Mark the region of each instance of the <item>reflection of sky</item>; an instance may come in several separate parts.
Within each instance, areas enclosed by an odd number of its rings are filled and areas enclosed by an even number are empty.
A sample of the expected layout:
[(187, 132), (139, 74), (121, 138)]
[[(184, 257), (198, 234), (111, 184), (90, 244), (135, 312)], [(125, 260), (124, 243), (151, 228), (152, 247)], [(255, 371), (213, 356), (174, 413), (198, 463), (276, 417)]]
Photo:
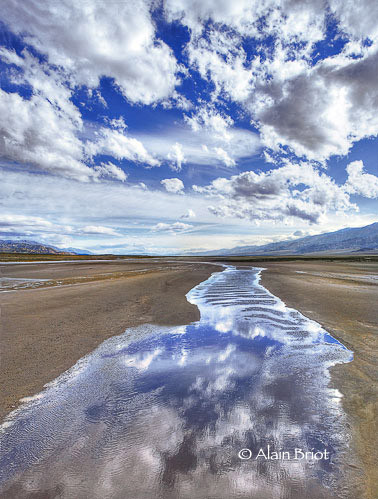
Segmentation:
[[(1, 465), (7, 493), (21, 498), (33, 493), (59, 494), (69, 498), (150, 498), (255, 497), (259, 499), (282, 497), (310, 498), (331, 497), (328, 487), (336, 487), (342, 471), (336, 464), (344, 450), (345, 419), (340, 407), (338, 391), (328, 388), (328, 366), (351, 360), (351, 353), (318, 325), (285, 306), (257, 283), (257, 271), (229, 269), (215, 275), (189, 293), (188, 300), (200, 306), (201, 322), (178, 328), (136, 328), (108, 341), (48, 388), (43, 395), (27, 405), (14, 416), (2, 437), (4, 450)], [(273, 449), (289, 451), (297, 447), (307, 450), (328, 448), (333, 462), (240, 461), (236, 453), (245, 446), (255, 452), (269, 444)]]

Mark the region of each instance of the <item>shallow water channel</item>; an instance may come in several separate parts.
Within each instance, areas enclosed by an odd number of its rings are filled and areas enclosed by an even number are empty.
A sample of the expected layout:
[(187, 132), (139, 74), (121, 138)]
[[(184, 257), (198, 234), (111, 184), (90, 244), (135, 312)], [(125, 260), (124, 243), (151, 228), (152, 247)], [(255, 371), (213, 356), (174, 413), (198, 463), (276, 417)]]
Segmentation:
[(315, 499), (339, 497), (340, 483), (347, 498), (342, 463), (348, 452), (347, 422), (341, 406), (340, 394), (329, 386), (329, 366), (352, 360), (352, 353), (332, 337), (319, 325), (286, 306), (259, 284), (259, 269), (227, 267), (193, 289), (186, 297), (200, 308), (201, 321), (186, 326), (166, 328), (147, 325), (128, 330), (122, 335), (109, 339), (11, 415), (2, 427), (1, 439), (0, 484), (1, 497), (34, 498), (96, 498), (143, 499), (198, 498)]

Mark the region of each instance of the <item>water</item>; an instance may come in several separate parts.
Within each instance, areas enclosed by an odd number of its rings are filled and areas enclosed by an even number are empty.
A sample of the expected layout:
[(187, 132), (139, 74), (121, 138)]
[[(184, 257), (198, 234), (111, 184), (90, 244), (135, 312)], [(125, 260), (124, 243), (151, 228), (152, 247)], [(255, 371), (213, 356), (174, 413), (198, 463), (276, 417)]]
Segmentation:
[[(148, 325), (126, 331), (123, 335), (108, 340), (11, 416), (2, 428), (1, 445), (2, 451), (0, 485), (3, 497), (38, 498), (194, 499), (198, 498), (315, 499), (349, 497), (343, 464), (348, 454), (347, 422), (340, 403), (340, 394), (329, 386), (329, 366), (352, 360), (352, 353), (319, 326), (285, 305), (258, 284), (258, 269), (238, 270), (229, 266), (188, 293), (188, 300), (200, 308), (201, 320), (188, 326), (165, 328)], [(293, 456), (296, 448), (313, 452), (327, 450), (329, 459), (272, 460), (257, 456), (261, 448), (266, 455), (268, 445), (271, 450)], [(241, 449), (249, 449), (254, 457), (243, 460), (238, 455)]]
[(13, 290), (39, 287), (40, 285), (49, 281), (49, 279), (38, 279), (20, 278), (0, 277), (0, 292), (5, 292)]

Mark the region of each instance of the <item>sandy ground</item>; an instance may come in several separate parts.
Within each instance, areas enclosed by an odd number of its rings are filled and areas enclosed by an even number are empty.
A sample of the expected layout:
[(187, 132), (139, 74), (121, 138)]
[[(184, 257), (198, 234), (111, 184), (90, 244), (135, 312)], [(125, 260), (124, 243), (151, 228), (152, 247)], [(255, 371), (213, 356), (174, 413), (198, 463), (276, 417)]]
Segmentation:
[(261, 283), (274, 294), (279, 297), (289, 306), (297, 309), (305, 315), (321, 324), (335, 337), (355, 353), (353, 363), (335, 366), (331, 371), (332, 384), (343, 394), (342, 404), (350, 420), (353, 438), (350, 444), (350, 453), (356, 452), (361, 463), (361, 480), (365, 487), (367, 498), (372, 499), (378, 498), (378, 447), (377, 443), (378, 427), (378, 311), (378, 263), (356, 263), (296, 262), (260, 264), (268, 269), (262, 273)]
[(0, 293), (1, 319), (0, 351), (1, 355), (0, 370), (0, 419), (17, 406), (20, 399), (38, 393), (44, 385), (72, 366), (79, 359), (96, 348), (106, 338), (123, 333), (126, 328), (145, 323), (168, 325), (186, 324), (199, 319), (199, 309), (186, 301), (185, 294), (219, 268), (212, 265), (190, 264), (160, 262), (141, 263), (119, 261), (121, 262), (89, 262), (0, 265), (0, 277), (43, 279), (49, 279), (48, 288), (43, 281), (40, 287)]

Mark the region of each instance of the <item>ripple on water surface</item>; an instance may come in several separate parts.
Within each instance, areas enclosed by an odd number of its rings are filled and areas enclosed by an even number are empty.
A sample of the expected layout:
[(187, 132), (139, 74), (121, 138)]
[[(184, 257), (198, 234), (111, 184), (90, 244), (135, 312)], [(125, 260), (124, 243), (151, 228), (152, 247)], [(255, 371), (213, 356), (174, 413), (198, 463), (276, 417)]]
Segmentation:
[[(341, 465), (347, 453), (346, 421), (340, 403), (340, 394), (329, 387), (329, 366), (352, 360), (352, 354), (317, 324), (287, 306), (258, 284), (259, 269), (238, 269), (228, 267), (195, 288), (188, 295), (188, 300), (200, 308), (201, 320), (188, 326), (166, 328), (147, 326), (127, 330), (124, 334), (106, 341), (94, 352), (83, 359), (10, 417), (2, 429), (1, 485), (4, 497), (35, 497), (147, 499), (160, 498), (224, 498), (289, 499), (350, 497)], [(258, 455), (261, 448), (267, 457), (268, 446), (271, 451), (284, 451), (292, 458), (296, 448), (313, 452), (328, 450), (329, 459), (271, 460)], [(254, 457), (248, 460), (239, 459), (238, 452), (248, 448)]]

